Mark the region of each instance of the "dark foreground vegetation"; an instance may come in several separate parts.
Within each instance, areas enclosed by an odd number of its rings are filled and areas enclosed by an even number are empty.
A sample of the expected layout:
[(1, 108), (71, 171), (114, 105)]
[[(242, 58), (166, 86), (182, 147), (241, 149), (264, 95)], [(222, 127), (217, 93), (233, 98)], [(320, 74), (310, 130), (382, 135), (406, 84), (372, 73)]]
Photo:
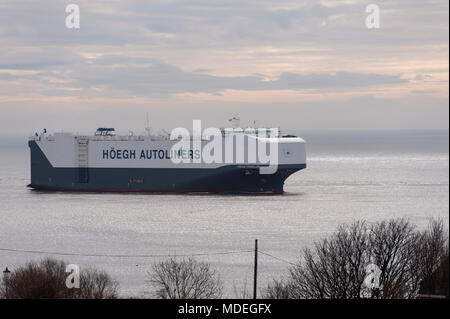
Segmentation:
[(269, 284), (265, 293), (266, 298), (327, 298), (346, 299), (363, 298), (402, 299), (406, 298), (431, 297), (437, 295), (448, 297), (449, 291), (448, 285), (449, 259), (448, 233), (445, 229), (442, 221), (431, 221), (428, 228), (424, 231), (417, 231), (411, 223), (403, 219), (378, 222), (369, 226), (363, 222), (356, 222), (350, 225), (342, 226), (330, 237), (315, 243), (314, 247), (304, 249), (299, 261), (289, 269), (289, 277), (282, 280), (274, 280)]
[(155, 297), (163, 299), (213, 299), (221, 298), (223, 286), (221, 280), (214, 270), (211, 270), (210, 265), (204, 262), (198, 262), (191, 258), (178, 260), (174, 257), (165, 261), (159, 262), (154, 264), (150, 273), (149, 271), (149, 282), (151, 286), (155, 288)]
[[(312, 248), (305, 248), (301, 253), (298, 261), (289, 268), (289, 274), (286, 278), (274, 279), (260, 293), (264, 298), (281, 299), (299, 299), (324, 298), (345, 299), (368, 298), (393, 299), (444, 297), (449, 298), (449, 253), (448, 232), (442, 221), (431, 221), (427, 229), (423, 231), (417, 230), (408, 220), (396, 219), (370, 224), (359, 221), (352, 224), (340, 226), (336, 232), (329, 237), (315, 243)], [(66, 283), (66, 263), (52, 259), (45, 259), (38, 263), (31, 262), (4, 275), (0, 285), (0, 298), (76, 298), (91, 299), (118, 298), (118, 284), (107, 273), (93, 269), (82, 270), (80, 274), (80, 288), (68, 289)], [(154, 263), (148, 274), (148, 282), (156, 298), (171, 299), (205, 299), (222, 297), (223, 284), (216, 272), (207, 263), (188, 258), (178, 259), (174, 257), (167, 260)], [(244, 291), (238, 297), (251, 295)]]
[(48, 258), (38, 262), (30, 262), (23, 266), (16, 269), (8, 274), (4, 274), (0, 287), (0, 298), (13, 299), (114, 299), (118, 297), (118, 283), (112, 279), (106, 272), (93, 269), (87, 269), (80, 272), (79, 288), (68, 289), (66, 285), (66, 280), (68, 276), (66, 272), (66, 262)]

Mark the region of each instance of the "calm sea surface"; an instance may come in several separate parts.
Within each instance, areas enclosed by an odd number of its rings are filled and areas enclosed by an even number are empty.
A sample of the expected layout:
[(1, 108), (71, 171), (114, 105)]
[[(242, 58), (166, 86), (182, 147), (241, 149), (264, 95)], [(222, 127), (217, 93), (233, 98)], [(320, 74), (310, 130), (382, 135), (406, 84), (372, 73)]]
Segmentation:
[[(259, 284), (262, 288), (270, 278), (278, 278), (287, 274), (288, 262), (295, 262), (301, 250), (334, 231), (338, 225), (360, 219), (372, 222), (384, 219), (402, 217), (408, 218), (420, 228), (425, 228), (430, 218), (442, 218), (447, 225), (449, 217), (449, 141), (447, 132), (327, 133), (299, 133), (307, 140), (308, 168), (293, 175), (285, 183), (285, 194), (248, 196), (220, 195), (108, 194), (49, 193), (32, 191), (25, 187), (29, 182), (29, 152), (25, 141), (21, 144), (1, 142), (0, 147), (0, 249), (10, 249), (77, 254), (81, 256), (66, 256), (0, 250), (0, 267), (14, 268), (28, 261), (53, 256), (84, 267), (91, 266), (107, 270), (120, 284), (120, 293), (125, 296), (149, 297), (152, 290), (145, 282), (152, 263), (163, 258), (154, 255), (211, 254), (195, 258), (210, 262), (224, 280), (227, 297), (236, 297), (235, 288), (240, 292), (246, 285), (249, 292), (252, 286), (253, 254), (249, 252), (235, 252), (253, 250), (254, 239), (258, 237), (260, 250), (283, 260), (259, 254)], [(82, 255), (127, 255), (111, 257)], [(147, 255), (147, 257), (133, 257), (129, 255)]]

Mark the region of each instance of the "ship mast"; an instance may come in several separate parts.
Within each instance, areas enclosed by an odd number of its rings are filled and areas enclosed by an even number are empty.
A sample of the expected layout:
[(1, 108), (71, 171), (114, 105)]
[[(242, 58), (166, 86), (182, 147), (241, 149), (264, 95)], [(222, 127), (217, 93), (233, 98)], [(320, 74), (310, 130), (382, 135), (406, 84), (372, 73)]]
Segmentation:
[(145, 130), (147, 131), (147, 135), (150, 136), (151, 127), (149, 125), (149, 120), (148, 111), (146, 114), (146, 125)]

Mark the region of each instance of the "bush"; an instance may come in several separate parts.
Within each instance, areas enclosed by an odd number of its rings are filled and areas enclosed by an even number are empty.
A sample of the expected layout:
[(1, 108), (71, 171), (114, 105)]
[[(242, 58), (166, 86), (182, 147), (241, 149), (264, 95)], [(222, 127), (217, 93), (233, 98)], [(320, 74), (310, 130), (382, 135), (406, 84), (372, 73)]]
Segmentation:
[(203, 299), (220, 298), (222, 295), (222, 284), (219, 278), (214, 271), (210, 269), (210, 264), (196, 261), (190, 258), (177, 261), (174, 257), (167, 260), (160, 262), (154, 264), (152, 271), (149, 275), (149, 282), (156, 290), (156, 297), (164, 299)]
[(108, 274), (92, 269), (82, 270), (80, 273), (80, 288), (76, 288), (70, 289), (66, 287), (66, 279), (68, 275), (65, 271), (67, 265), (62, 261), (48, 258), (38, 262), (30, 262), (23, 266), (18, 268), (10, 273), (7, 278), (4, 277), (0, 285), (0, 298), (13, 299), (87, 299), (117, 298), (117, 294), (118, 284), (110, 278)]
[(75, 290), (76, 294), (75, 297), (81, 299), (116, 299), (118, 296), (118, 283), (112, 279), (105, 271), (101, 271), (94, 269), (87, 269), (81, 271), (80, 278), (80, 289)]
[(266, 299), (288, 299), (292, 298), (292, 294), (291, 296), (293, 290), (289, 282), (286, 282), (282, 280), (279, 280), (273, 279), (268, 285), (263, 296)]

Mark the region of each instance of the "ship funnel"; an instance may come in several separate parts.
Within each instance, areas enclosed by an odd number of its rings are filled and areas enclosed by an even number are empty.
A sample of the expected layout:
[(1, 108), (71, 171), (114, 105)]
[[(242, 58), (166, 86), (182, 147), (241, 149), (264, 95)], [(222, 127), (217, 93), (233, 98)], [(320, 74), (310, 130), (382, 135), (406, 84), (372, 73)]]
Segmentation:
[(228, 120), (230, 123), (233, 129), (234, 128), (239, 128), (240, 126), (240, 118), (236, 116), (231, 117), (233, 118), (228, 119)]

